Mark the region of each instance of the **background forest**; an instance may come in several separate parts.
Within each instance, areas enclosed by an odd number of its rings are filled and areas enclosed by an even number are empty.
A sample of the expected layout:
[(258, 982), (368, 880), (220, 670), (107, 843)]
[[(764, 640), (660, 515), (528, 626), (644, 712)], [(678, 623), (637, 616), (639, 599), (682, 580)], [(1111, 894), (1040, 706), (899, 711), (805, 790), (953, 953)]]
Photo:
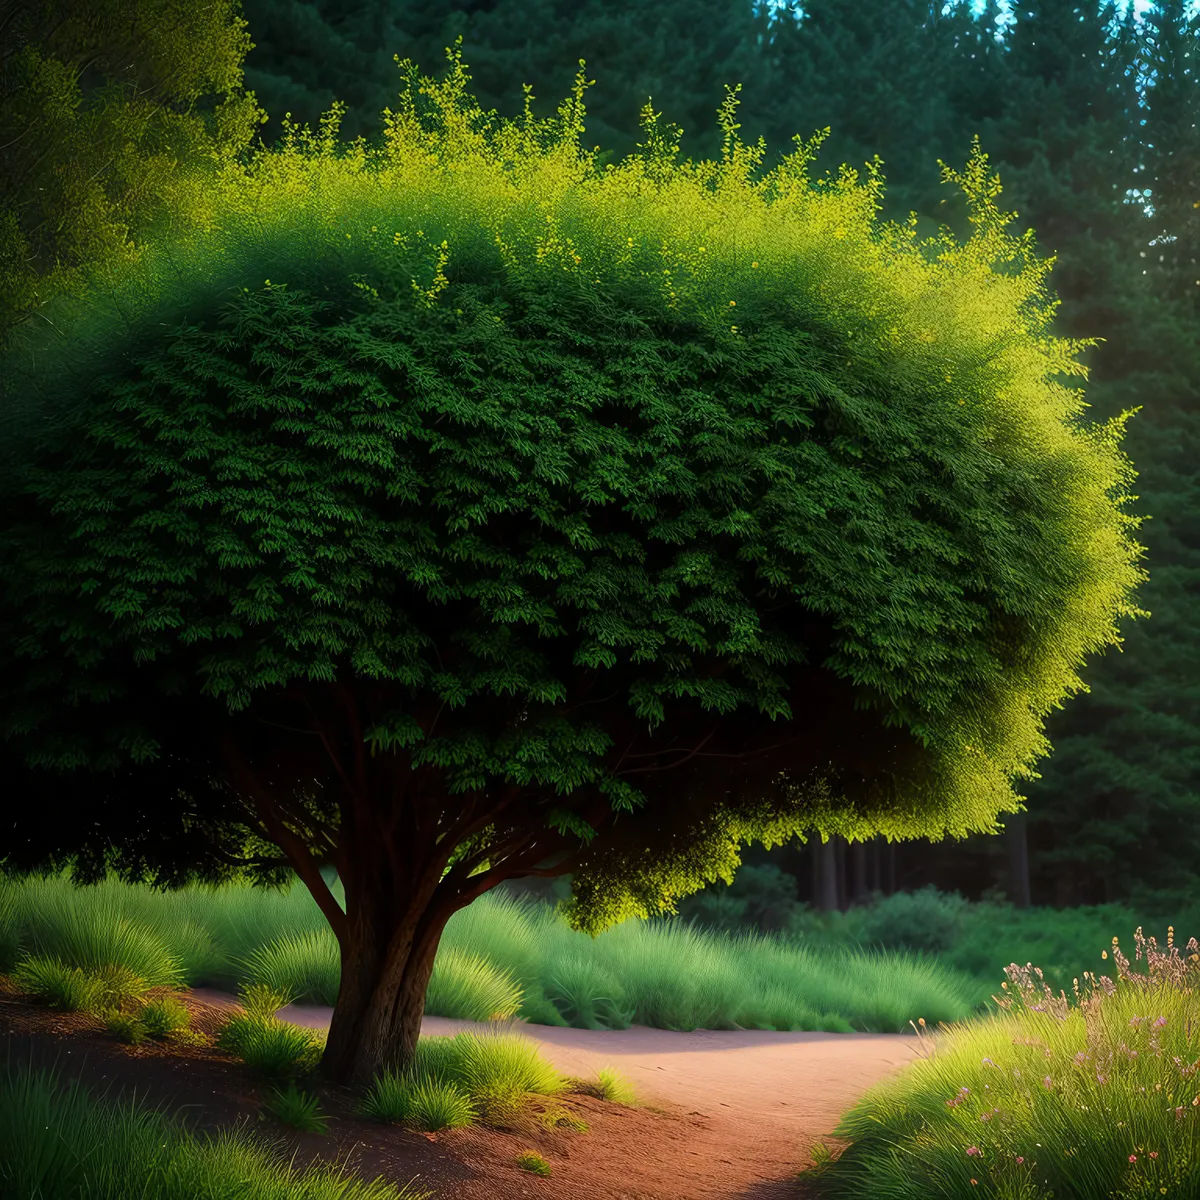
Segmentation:
[(920, 237), (947, 223), (961, 240), (969, 233), (965, 201), (939, 184), (938, 159), (961, 168), (976, 133), (1003, 185), (1001, 209), (1019, 214), (1010, 233), (1034, 229), (1039, 254), (1057, 256), (1049, 283), (1061, 300), (1052, 334), (1106, 339), (1084, 353), (1092, 420), (1138, 405), (1124, 445), (1136, 465), (1149, 579), (1138, 598), (1153, 618), (1130, 625), (1122, 652), (1111, 651), (1084, 670), (1090, 688), (1047, 722), (1054, 752), (1026, 790), (1029, 811), (1000, 838), (751, 851), (731, 890), (718, 884), (682, 907), (770, 926), (796, 901), (843, 911), (875, 889), (888, 893), (931, 886), (975, 900), (1007, 898), (1018, 906), (1128, 904), (1149, 918), (1184, 902), (1200, 885), (1200, 146), (1200, 11), (1180, 0), (1138, 6), (1029, 0), (1001, 19), (995, 0), (980, 8), (910, 0), (808, 0), (805, 5), (754, 6), (753, 0), (284, 0), (219, 0), (203, 8), (178, 0), (3, 0), (0, 24), (0, 333), (33, 319), (53, 291), (72, 289), (79, 265), (136, 255), (138, 240), (165, 223), (187, 225), (189, 197), (219, 160), (278, 142), (290, 121), (314, 127), (337, 100), (346, 105), (338, 136), (376, 141), (400, 83), (394, 54), (438, 76), (456, 36), (482, 107), (516, 118), (531, 84), (535, 116), (549, 116), (568, 93), (581, 58), (596, 86), (589, 90), (585, 138), (613, 163), (635, 149), (644, 104), (683, 128), (681, 157), (719, 157), (722, 86), (740, 84), (740, 139), (767, 143), (763, 172), (816, 130), (830, 127), (814, 174), (880, 159), (887, 185), (880, 218), (902, 220), (915, 211)]

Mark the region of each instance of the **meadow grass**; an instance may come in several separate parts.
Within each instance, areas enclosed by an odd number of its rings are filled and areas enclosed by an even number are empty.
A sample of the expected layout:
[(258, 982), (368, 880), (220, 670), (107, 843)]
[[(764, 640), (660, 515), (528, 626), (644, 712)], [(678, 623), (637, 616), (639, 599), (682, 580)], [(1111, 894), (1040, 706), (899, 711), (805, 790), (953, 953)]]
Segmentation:
[[(819, 948), (786, 936), (745, 933), (734, 936), (673, 920), (629, 921), (593, 939), (570, 929), (557, 909), (497, 890), (453, 916), (445, 929), (427, 996), (426, 1011), (431, 1015), (477, 1020), (520, 1018), (531, 1022), (601, 1029), (641, 1024), (673, 1030), (755, 1028), (840, 1031), (902, 1031), (916, 1016), (931, 1021), (961, 1020), (984, 1006), (988, 985), (917, 952), (832, 946)], [(111, 880), (80, 889), (60, 876), (9, 883), (0, 896), (0, 949), (6, 936), (29, 954), (52, 955), (69, 967), (106, 962), (125, 967), (153, 984), (240, 988), (257, 981), (301, 1003), (335, 1003), (340, 970), (337, 944), (323, 916), (302, 884), (276, 890), (239, 885), (164, 892)]]
[(240, 1131), (227, 1131), (215, 1136), (195, 1136), (179, 1123), (134, 1101), (113, 1101), (94, 1095), (76, 1081), (62, 1082), (56, 1072), (12, 1065), (11, 1060), (0, 1074), (0, 1195), (15, 1197), (70, 1197), (74, 1200), (121, 1200), (152, 1196), (156, 1200), (194, 1200), (198, 1197), (236, 1197), (240, 1200), (428, 1200), (434, 1193), (377, 1179), (368, 1183), (339, 1166), (316, 1166), (302, 1172), (284, 1162), (266, 1146)]
[(1117, 978), (1091, 975), (1056, 995), (1037, 968), (1010, 964), (996, 1010), (985, 1019), (951, 1026), (938, 1036), (933, 1052), (869, 1091), (846, 1115), (834, 1133), (852, 1143), (840, 1157), (807, 1174), (820, 1196), (835, 1200), (866, 1195), (884, 1200), (994, 1196), (998, 1200), (1089, 1200), (1099, 1197), (1195, 1196), (1200, 1177), (1200, 948), (1193, 937), (1183, 956), (1170, 938), (1165, 952), (1137, 929), (1135, 959), (1146, 966), (1135, 971), (1112, 939)]

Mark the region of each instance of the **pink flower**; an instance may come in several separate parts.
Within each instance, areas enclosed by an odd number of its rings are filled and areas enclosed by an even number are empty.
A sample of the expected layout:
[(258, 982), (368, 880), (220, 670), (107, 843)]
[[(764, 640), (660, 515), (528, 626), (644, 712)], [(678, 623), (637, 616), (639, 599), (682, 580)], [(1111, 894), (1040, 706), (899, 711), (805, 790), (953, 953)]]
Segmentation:
[(1050, 1076), (1046, 1076), (1043, 1080), (1044, 1087), (1051, 1088), (1052, 1086), (1052, 1081)]
[(974, 1157), (978, 1157), (981, 1153), (978, 1147), (972, 1146), (967, 1148), (966, 1153), (969, 1156)]
[(1158, 1151), (1151, 1151), (1148, 1156), (1152, 1159), (1156, 1159), (1158, 1156)]
[(1023, 1156), (1017, 1156), (1015, 1160), (1018, 1166), (1019, 1165), (1023, 1164), (1024, 1160)]
[(1131, 1163), (1135, 1163), (1137, 1160), (1137, 1156), (1130, 1154), (1128, 1161)]

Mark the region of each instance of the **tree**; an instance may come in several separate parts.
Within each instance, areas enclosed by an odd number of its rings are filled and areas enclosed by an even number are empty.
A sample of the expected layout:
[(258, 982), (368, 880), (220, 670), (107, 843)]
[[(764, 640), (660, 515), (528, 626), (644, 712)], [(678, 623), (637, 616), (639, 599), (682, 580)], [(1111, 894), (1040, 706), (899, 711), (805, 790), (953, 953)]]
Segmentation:
[(0, 122), (5, 130), (0, 150), (0, 338), (36, 313), (54, 291), (76, 287), (83, 267), (136, 256), (138, 239), (161, 221), (197, 222), (209, 173), (218, 164), (245, 151), (264, 116), (242, 88), (241, 62), (251, 45), (235, 0), (199, 5), (172, 0), (4, 0), (0, 5)]
[[(737, 141), (732, 92), (721, 110), (722, 160), (677, 165), (678, 132), (646, 106), (643, 154), (602, 172), (581, 148), (584, 73), (556, 120), (483, 126), (454, 53), (447, 81), (408, 79), (381, 153), (336, 145), (337, 109), (322, 129), (221, 173), (210, 234), (160, 246), (57, 315), (64, 331), (4, 363), (27, 405), (14, 435), (0, 543), (0, 700), (9, 770), (25, 800), (0, 834), (7, 872), (69, 865), (84, 882), (108, 871), (161, 883), (295, 869), (340, 942), (342, 978), (323, 1063), (331, 1077), (356, 1081), (411, 1058), (438, 939), (450, 915), (505, 879), (572, 873), (571, 922), (581, 931), (663, 911), (713, 878), (731, 879), (741, 844), (821, 836), (960, 837), (1021, 806), (1014, 785), (1049, 748), (1040, 731), (1045, 712), (1082, 686), (1076, 668), (1115, 636), (1141, 575), (1118, 419), (1084, 424), (1079, 393), (1054, 382), (1080, 346), (1043, 335), (1053, 307), (1028, 239), (1007, 238), (984, 155), (945, 175), (969, 196), (975, 236), (918, 243), (909, 227), (875, 224), (879, 178), (810, 187), (804, 173), (819, 136), (757, 183), (749, 177), (765, 149)], [(319, 871), (330, 862), (345, 884), (343, 911)]]
[(754, 35), (767, 24), (747, 0), (664, 0), (651, 6), (635, 0), (498, 0), (494, 3), (463, 0), (335, 0), (246, 0), (245, 11), (257, 43), (246, 62), (246, 79), (272, 117), (263, 130), (264, 141), (273, 145), (283, 133), (283, 116), (313, 127), (335, 99), (346, 104), (342, 135), (376, 141), (382, 136), (384, 108), (394, 106), (397, 90), (392, 55), (397, 52), (427, 69), (441, 60), (443, 47), (460, 35), (473, 69), (474, 93), (484, 111), (494, 109), (502, 116), (519, 117), (523, 104), (511, 85), (514, 77), (531, 85), (537, 95), (559, 95), (571, 87), (572, 64), (583, 58), (591, 64), (602, 93), (588, 117), (586, 146), (600, 144), (618, 160), (636, 149), (639, 109), (649, 95), (661, 110), (670, 110), (687, 132), (693, 157), (718, 153), (710, 118), (725, 83), (740, 79), (758, 80)]

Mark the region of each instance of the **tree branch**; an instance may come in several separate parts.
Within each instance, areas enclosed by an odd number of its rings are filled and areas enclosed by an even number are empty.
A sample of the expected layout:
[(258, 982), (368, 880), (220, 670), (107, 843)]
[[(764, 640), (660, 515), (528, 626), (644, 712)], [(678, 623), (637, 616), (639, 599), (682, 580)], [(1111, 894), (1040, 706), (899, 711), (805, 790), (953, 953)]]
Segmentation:
[(704, 746), (712, 739), (719, 727), (719, 722), (709, 732), (696, 747), (689, 751), (673, 751), (665, 749), (661, 751), (640, 755), (634, 755), (633, 758), (652, 757), (658, 754), (675, 753), (683, 753), (684, 757), (675, 762), (664, 766), (640, 768), (633, 768), (620, 773), (624, 775), (654, 771), (674, 769), (700, 754)]
[(321, 874), (314, 858), (302, 839), (285, 826), (273, 797), (261, 786), (232, 735), (226, 735), (222, 742), (223, 756), (237, 786), (249, 795), (267, 836), (280, 847), (326, 917), (340, 945), (344, 947), (347, 936), (347, 919)]

